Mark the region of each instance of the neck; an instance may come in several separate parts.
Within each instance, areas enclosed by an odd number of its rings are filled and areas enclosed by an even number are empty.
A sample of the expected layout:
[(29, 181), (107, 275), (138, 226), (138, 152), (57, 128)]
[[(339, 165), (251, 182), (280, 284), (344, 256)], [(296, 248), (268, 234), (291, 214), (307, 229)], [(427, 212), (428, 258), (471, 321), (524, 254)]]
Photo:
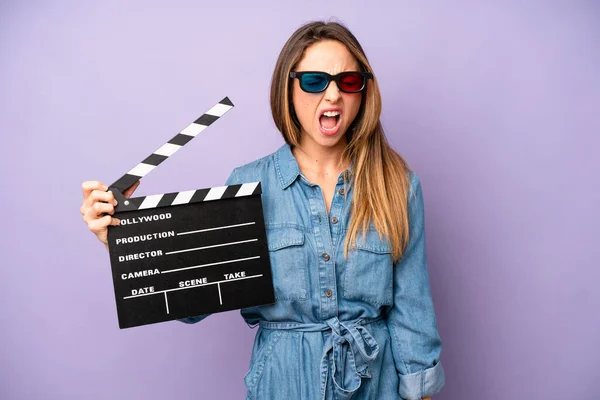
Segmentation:
[(346, 143), (345, 138), (332, 147), (322, 146), (311, 140), (303, 140), (300, 145), (293, 148), (292, 152), (296, 159), (303, 174), (308, 175), (316, 175), (320, 177), (334, 176), (337, 177), (339, 173), (346, 169), (349, 165), (349, 161), (342, 158)]

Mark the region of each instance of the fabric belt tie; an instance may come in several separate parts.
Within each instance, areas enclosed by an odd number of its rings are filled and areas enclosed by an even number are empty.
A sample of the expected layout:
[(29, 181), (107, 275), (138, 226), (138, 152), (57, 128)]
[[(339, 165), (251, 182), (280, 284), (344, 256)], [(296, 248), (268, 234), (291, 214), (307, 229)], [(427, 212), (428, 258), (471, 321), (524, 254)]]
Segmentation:
[[(362, 378), (370, 378), (369, 362), (375, 359), (379, 352), (379, 345), (363, 325), (378, 321), (383, 317), (372, 319), (359, 319), (352, 321), (341, 321), (335, 316), (322, 323), (304, 323), (260, 321), (260, 326), (265, 329), (280, 330), (290, 330), (302, 332), (319, 332), (330, 331), (331, 335), (327, 337), (324, 347), (320, 365), (321, 377), (321, 398), (325, 398), (326, 388), (329, 371), (331, 370), (334, 387), (338, 397), (342, 399), (350, 399), (360, 387)], [(348, 370), (350, 374), (343, 373)]]

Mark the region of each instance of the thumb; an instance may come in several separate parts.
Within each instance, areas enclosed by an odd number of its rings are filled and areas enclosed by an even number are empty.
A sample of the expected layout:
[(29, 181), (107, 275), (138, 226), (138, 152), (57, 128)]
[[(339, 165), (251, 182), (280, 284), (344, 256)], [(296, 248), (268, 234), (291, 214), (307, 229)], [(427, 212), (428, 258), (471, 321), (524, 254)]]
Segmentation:
[(126, 198), (129, 198), (134, 192), (140, 184), (140, 180), (138, 180), (131, 186), (124, 191), (123, 194)]

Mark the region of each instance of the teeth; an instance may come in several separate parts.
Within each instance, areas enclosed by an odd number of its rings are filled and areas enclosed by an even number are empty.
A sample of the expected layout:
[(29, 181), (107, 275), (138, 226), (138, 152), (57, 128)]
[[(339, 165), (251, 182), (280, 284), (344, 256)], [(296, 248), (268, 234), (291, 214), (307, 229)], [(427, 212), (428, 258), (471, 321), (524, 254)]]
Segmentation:
[(327, 111), (322, 114), (328, 117), (333, 117), (338, 116), (341, 114), (337, 111)]

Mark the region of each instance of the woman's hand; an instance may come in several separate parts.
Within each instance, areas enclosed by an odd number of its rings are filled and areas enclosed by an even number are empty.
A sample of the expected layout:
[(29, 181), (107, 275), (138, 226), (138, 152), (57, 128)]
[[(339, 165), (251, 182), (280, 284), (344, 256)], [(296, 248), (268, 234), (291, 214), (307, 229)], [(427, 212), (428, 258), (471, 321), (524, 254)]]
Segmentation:
[[(103, 242), (108, 250), (107, 234), (109, 225), (119, 225), (120, 221), (116, 218), (111, 217), (114, 213), (114, 207), (118, 204), (111, 192), (107, 192), (108, 187), (100, 181), (87, 181), (82, 183), (83, 203), (80, 209), (84, 221), (101, 242)], [(139, 180), (122, 193), (126, 198), (130, 197), (139, 185)]]

